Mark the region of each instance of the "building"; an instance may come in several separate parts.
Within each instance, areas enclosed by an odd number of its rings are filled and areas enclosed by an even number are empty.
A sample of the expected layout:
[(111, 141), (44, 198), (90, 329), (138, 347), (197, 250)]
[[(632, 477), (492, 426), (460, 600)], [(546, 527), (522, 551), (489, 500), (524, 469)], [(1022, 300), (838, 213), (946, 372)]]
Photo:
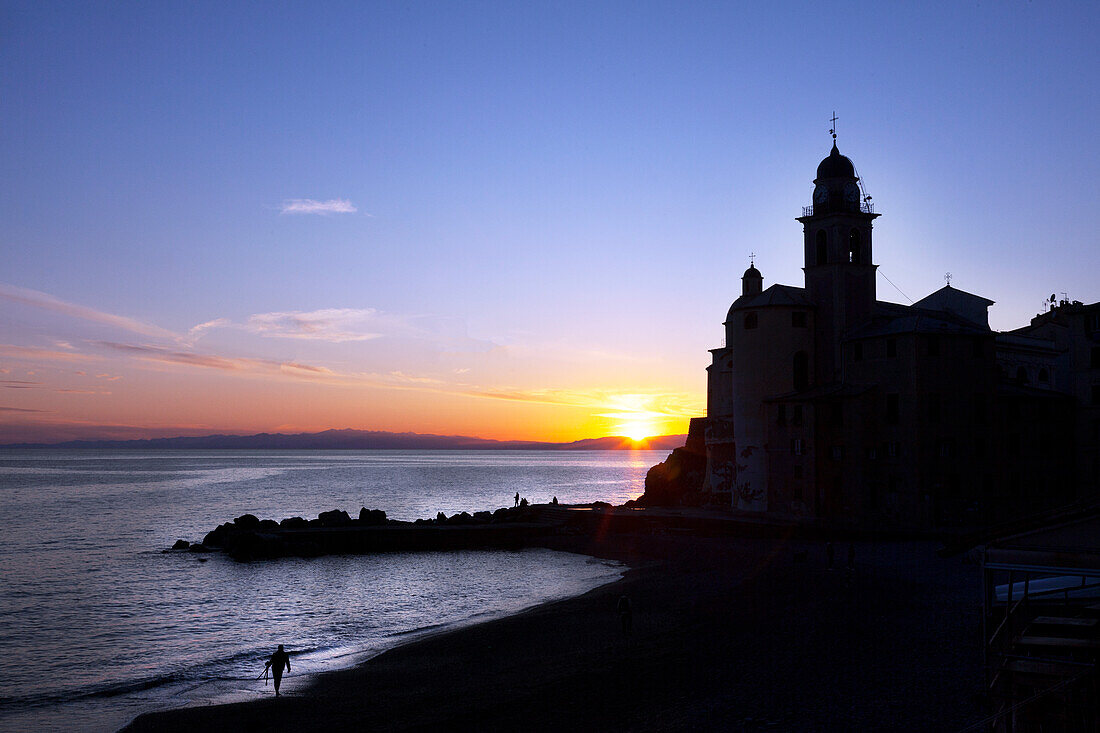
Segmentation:
[(873, 243), (875, 212), (851, 161), (840, 153), (835, 143), (818, 167), (811, 205), (802, 209), (805, 286), (774, 284), (764, 289), (762, 273), (751, 264), (742, 277), (741, 293), (726, 313), (724, 347), (711, 350), (705, 431), (707, 467), (703, 490), (739, 509), (799, 517), (818, 517), (917, 528), (996, 521), (1025, 510), (1058, 505), (1096, 492), (1100, 479), (1096, 446), (1100, 432), (1100, 306), (1058, 301), (1024, 328), (1000, 334), (989, 329), (988, 308), (994, 301), (948, 285), (908, 306), (877, 300)]

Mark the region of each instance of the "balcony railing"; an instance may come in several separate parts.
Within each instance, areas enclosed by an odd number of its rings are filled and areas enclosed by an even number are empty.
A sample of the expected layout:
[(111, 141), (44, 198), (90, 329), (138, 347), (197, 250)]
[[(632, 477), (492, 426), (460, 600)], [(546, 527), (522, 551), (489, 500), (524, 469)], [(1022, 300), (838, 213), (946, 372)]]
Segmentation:
[[(859, 212), (866, 214), (874, 214), (874, 204), (869, 202), (862, 202), (859, 207)], [(802, 216), (806, 217), (814, 215), (814, 209), (813, 205), (802, 207)]]

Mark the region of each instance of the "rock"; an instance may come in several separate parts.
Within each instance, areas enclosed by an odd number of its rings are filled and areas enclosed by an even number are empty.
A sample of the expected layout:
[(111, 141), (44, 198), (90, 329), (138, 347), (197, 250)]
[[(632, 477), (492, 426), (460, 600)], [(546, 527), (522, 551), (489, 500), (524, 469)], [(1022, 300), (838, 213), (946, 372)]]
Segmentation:
[(445, 524), (448, 520), (447, 516), (441, 511), (437, 513), (435, 521), (441, 524)]
[(196, 543), (189, 546), (188, 551), (192, 553), (209, 553), (215, 551), (210, 548), (203, 545), (203, 544)]
[(449, 524), (467, 525), (473, 523), (473, 517), (467, 512), (464, 511), (452, 516), (447, 520)]
[(239, 531), (238, 527), (233, 524), (227, 523), (219, 526), (207, 534), (203, 539), (201, 544), (207, 547), (215, 547), (219, 548), (224, 547), (224, 544), (229, 536)]
[(369, 525), (376, 525), (385, 524), (387, 520), (385, 511), (379, 510), (369, 510), (364, 507), (360, 509), (359, 518), (359, 523)]
[(255, 528), (259, 526), (260, 520), (255, 515), (249, 514), (245, 514), (235, 519), (234, 524), (243, 529)]
[(646, 476), (644, 494), (636, 500), (635, 504), (641, 506), (676, 506), (701, 504), (704, 498), (701, 491), (706, 473), (706, 455), (686, 446), (673, 450), (666, 460), (649, 469)]
[(274, 520), (266, 519), (259, 522), (259, 528), (265, 530), (277, 530), (280, 526), (280, 524)]
[(245, 561), (284, 556), (286, 552), (285, 545), (277, 536), (250, 531), (238, 532), (224, 548), (225, 552), (234, 559), (240, 561)]
[(174, 550), (185, 550), (189, 548), (190, 544), (187, 540), (179, 539), (174, 544), (172, 548)]
[(309, 526), (309, 522), (300, 516), (283, 519), (279, 524), (279, 526), (284, 529), (297, 529), (304, 528)]
[(487, 511), (479, 511), (474, 513), (473, 517), (476, 522), (481, 523), (488, 523), (493, 516), (491, 512)]
[(351, 523), (351, 519), (347, 512), (343, 510), (330, 510), (332, 511), (323, 512), (318, 515), (318, 523), (323, 527), (332, 527), (345, 526)]

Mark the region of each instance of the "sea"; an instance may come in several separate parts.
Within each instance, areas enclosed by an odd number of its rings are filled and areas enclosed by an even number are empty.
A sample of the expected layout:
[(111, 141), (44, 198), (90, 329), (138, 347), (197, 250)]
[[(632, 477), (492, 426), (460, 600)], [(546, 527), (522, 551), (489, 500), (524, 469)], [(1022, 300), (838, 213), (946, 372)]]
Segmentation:
[(140, 713), (167, 708), (251, 699), (274, 694), (262, 675), (265, 660), (280, 643), (290, 652), (292, 670), (283, 681), (283, 693), (295, 694), (317, 673), (350, 666), (404, 642), (584, 592), (619, 578), (625, 569), (617, 563), (548, 550), (391, 553), (238, 563), (219, 554), (163, 553), (178, 539), (197, 541), (216, 526), (248, 512), (262, 518), (314, 517), (323, 510), (342, 509), (355, 517), (361, 507), (384, 510), (391, 519), (410, 520), (512, 506), (516, 492), (533, 503), (623, 502), (642, 494), (646, 470), (666, 456), (661, 451), (203, 451), (0, 449), (0, 730), (118, 730)]

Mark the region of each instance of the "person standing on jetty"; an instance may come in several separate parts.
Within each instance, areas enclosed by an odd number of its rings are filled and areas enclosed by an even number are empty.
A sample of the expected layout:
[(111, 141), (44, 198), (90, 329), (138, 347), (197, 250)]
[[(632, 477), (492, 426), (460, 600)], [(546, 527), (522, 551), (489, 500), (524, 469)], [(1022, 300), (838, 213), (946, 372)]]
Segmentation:
[(517, 491), (514, 497), (514, 507), (518, 507), (520, 502), (520, 496), (518, 492)]
[(268, 663), (272, 674), (274, 683), (275, 695), (279, 696), (279, 692), (284, 666), (288, 673), (290, 670), (289, 655), (285, 652), (282, 644), (280, 644), (275, 652), (272, 654)]

